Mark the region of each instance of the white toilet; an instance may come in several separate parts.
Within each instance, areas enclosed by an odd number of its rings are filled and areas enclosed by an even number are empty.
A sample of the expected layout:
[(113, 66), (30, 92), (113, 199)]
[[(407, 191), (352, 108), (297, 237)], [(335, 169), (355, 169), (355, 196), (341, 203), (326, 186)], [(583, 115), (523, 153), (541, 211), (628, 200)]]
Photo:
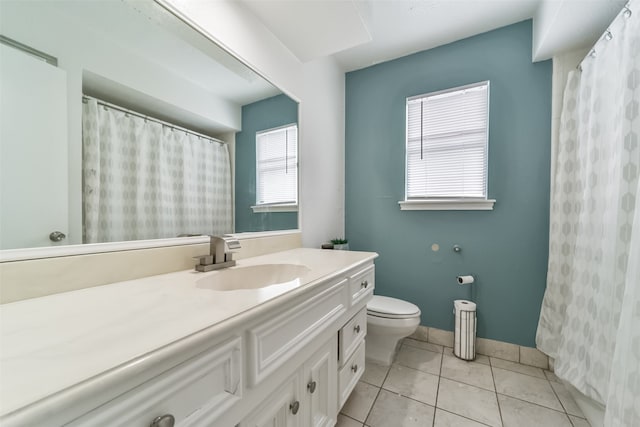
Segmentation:
[(366, 348), (366, 358), (385, 365), (390, 365), (393, 361), (399, 343), (401, 339), (412, 334), (417, 328), (420, 323), (421, 311), (417, 306), (409, 302), (389, 297), (374, 295), (367, 305), (367, 325)]

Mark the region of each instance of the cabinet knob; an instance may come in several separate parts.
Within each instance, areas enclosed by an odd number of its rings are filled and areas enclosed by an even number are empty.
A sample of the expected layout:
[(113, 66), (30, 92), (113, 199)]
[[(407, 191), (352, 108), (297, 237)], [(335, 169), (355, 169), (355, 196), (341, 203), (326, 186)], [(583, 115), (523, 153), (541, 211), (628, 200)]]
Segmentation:
[(50, 233), (49, 238), (51, 241), (55, 242), (59, 242), (65, 239), (66, 237), (66, 235), (62, 232), (58, 231), (54, 231)]
[(296, 401), (290, 404), (290, 409), (293, 415), (295, 415), (298, 413), (300, 405), (299, 401)]
[(354, 328), (354, 330), (356, 334), (359, 333), (361, 328), (360, 329), (360, 325), (356, 325)]
[(307, 388), (312, 395), (315, 392), (317, 384), (316, 385), (316, 381), (312, 381), (307, 384)]
[(368, 286), (368, 282), (369, 281), (365, 280), (361, 282), (361, 288), (367, 288)]
[(173, 415), (169, 414), (164, 414), (166, 415), (159, 416), (154, 419), (150, 425), (150, 427), (173, 427), (175, 423), (175, 419)]
[(355, 373), (356, 373), (358, 369), (358, 365), (357, 364), (353, 364), (355, 365), (352, 365), (351, 370)]

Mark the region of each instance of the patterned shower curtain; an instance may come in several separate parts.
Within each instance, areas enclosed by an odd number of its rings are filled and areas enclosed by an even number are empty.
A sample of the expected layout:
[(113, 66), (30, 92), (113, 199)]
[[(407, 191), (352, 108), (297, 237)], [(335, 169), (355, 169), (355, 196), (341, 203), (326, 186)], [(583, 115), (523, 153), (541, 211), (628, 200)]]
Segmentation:
[(91, 243), (176, 237), (180, 234), (222, 234), (233, 232), (231, 174), (228, 146), (130, 114), (98, 104), (96, 100), (90, 99), (83, 106), (83, 213), (84, 243)]
[(631, 12), (622, 11), (593, 51), (582, 63), (582, 71), (576, 70), (570, 73), (564, 95), (559, 142), (554, 148), (557, 161), (552, 176), (551, 221), (547, 287), (542, 306), (536, 341), (538, 348), (555, 359), (556, 374), (569, 382), (586, 395), (606, 405), (605, 426), (640, 426), (640, 188), (638, 181), (640, 166), (640, 0), (634, 0), (627, 5)]

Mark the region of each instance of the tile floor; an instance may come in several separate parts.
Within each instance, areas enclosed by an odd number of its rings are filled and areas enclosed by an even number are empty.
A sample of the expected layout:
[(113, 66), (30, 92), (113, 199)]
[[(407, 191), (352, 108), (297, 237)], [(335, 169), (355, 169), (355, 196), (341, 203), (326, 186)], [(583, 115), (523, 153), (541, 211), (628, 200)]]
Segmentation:
[(590, 427), (580, 410), (553, 373), (541, 369), (479, 354), (474, 362), (463, 361), (455, 357), (450, 348), (406, 338), (396, 357), (395, 363), (388, 367), (367, 363), (365, 373), (341, 411), (336, 427), (430, 427), (480, 427), (484, 426), (503, 427)]

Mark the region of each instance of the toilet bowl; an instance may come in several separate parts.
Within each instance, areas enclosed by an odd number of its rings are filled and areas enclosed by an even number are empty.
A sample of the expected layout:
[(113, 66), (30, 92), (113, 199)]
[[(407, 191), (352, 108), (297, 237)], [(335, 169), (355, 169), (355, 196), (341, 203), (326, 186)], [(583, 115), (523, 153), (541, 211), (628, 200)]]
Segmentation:
[(420, 323), (420, 309), (412, 303), (389, 297), (374, 295), (367, 305), (367, 326), (366, 349), (365, 355), (368, 360), (387, 365), (392, 363), (399, 344), (403, 338), (412, 334), (417, 328)]

